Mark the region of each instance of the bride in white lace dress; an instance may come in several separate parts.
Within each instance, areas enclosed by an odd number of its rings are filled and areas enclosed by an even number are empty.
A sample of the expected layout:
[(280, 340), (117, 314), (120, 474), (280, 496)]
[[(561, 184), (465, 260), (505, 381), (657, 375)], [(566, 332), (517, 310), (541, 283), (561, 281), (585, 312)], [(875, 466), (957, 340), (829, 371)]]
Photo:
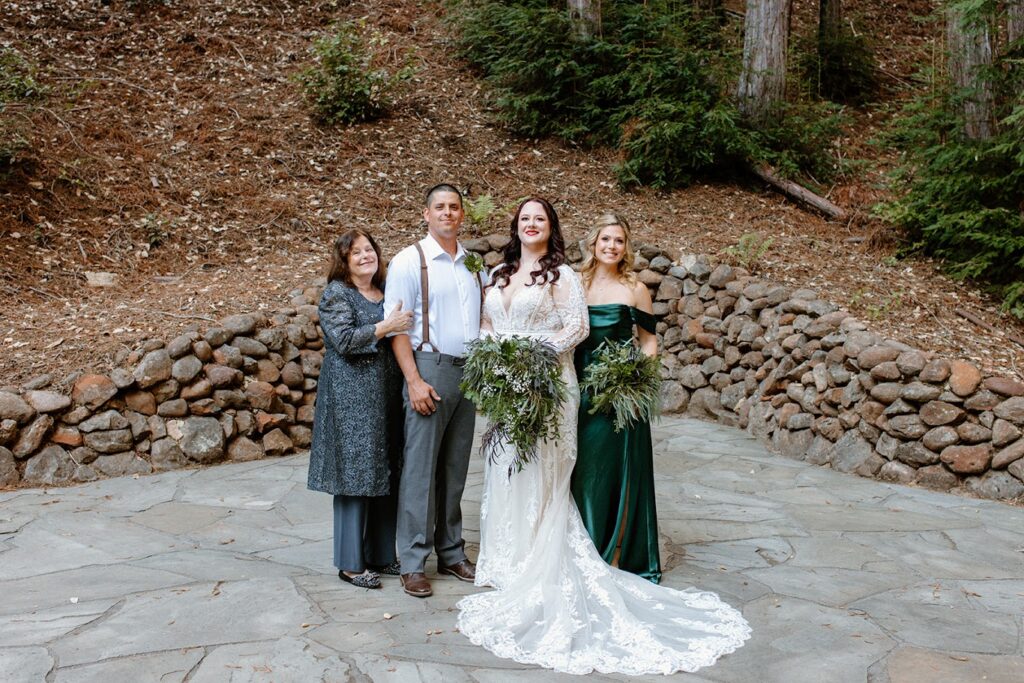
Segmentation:
[(743, 615), (709, 592), (665, 588), (605, 564), (584, 527), (569, 488), (576, 453), (578, 386), (572, 362), (572, 349), (588, 335), (588, 315), (582, 286), (576, 273), (564, 263), (564, 246), (554, 208), (542, 198), (523, 201), (512, 223), (512, 241), (505, 253), (505, 264), (496, 270), (485, 300), (483, 333), (540, 337), (556, 347), (569, 392), (562, 410), (559, 439), (540, 443), (539, 456), (510, 477), (508, 465), (513, 455), (508, 449), (498, 462), (486, 463), (481, 513), (481, 540), (475, 583), (497, 589), (463, 598), (459, 603), (458, 629), (472, 641), (501, 657), (576, 674), (591, 672), (637, 674), (691, 672), (715, 662), (721, 656), (738, 648), (751, 634)]

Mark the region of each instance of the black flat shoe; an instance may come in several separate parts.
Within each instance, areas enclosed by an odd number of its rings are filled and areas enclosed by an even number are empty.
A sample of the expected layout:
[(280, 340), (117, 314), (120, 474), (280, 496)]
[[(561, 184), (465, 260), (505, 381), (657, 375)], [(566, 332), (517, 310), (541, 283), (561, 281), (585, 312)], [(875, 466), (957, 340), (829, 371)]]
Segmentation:
[(398, 576), (401, 574), (400, 567), (400, 563), (398, 559), (396, 559), (389, 564), (380, 566), (368, 565), (369, 569), (377, 574), (384, 575)]
[(382, 586), (378, 575), (373, 572), (365, 572), (352, 577), (348, 576), (344, 571), (339, 571), (338, 575), (340, 580), (358, 587), (368, 589), (380, 589)]

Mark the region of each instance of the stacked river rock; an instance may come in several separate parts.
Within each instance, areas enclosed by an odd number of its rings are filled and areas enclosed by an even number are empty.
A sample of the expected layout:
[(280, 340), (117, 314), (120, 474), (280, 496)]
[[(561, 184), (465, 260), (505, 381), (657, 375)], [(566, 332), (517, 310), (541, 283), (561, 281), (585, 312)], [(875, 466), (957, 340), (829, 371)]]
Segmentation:
[(670, 309), (661, 319), (664, 377), (663, 409), (667, 412), (683, 412), (741, 426), (785, 455), (846, 472), (944, 490), (960, 486), (973, 494), (996, 499), (1020, 499), (1024, 494), (1024, 382), (1003, 377), (984, 377), (975, 364), (939, 358), (869, 331), (864, 324), (809, 290), (783, 287), (750, 276), (745, 270), (721, 264), (713, 269), (703, 257), (687, 256), (671, 267), (654, 259), (640, 278), (655, 289), (655, 299)]
[(313, 288), (294, 293), (293, 308), (284, 308), (268, 319), (263, 313), (230, 316), (204, 332), (193, 331), (165, 343), (150, 339), (123, 359), (127, 367), (116, 369), (108, 375), (84, 374), (74, 380), (70, 396), (43, 390), (49, 379), (44, 377), (22, 388), (20, 395), (9, 390), (0, 391), (0, 485), (49, 485), (129, 474), (140, 474), (223, 460), (243, 461), (305, 449), (310, 444), (314, 402), (323, 349), (316, 305), (321, 289)]
[[(772, 284), (726, 264), (713, 267), (705, 256), (677, 255), (642, 246), (637, 259), (638, 278), (652, 290), (662, 351), (664, 412), (682, 412), (743, 427), (784, 455), (862, 475), (945, 490), (958, 487), (983, 497), (1024, 500), (1024, 382), (1003, 377), (986, 377), (970, 362), (942, 359), (871, 332), (866, 325), (810, 291)], [(70, 396), (45, 390), (46, 378), (17, 389), (0, 390), (0, 485), (44, 485), (163, 470), (224, 459), (247, 460), (308, 448), (322, 349), (316, 305), (321, 289), (313, 287), (292, 293), (291, 305), (268, 318), (264, 314), (233, 315), (214, 328), (179, 336), (166, 344), (153, 339), (129, 354), (109, 376), (90, 374), (77, 377)], [(487, 265), (496, 265), (507, 238), (492, 236), (466, 241), (466, 247), (482, 254)], [(571, 245), (569, 259), (579, 262), (580, 245)]]

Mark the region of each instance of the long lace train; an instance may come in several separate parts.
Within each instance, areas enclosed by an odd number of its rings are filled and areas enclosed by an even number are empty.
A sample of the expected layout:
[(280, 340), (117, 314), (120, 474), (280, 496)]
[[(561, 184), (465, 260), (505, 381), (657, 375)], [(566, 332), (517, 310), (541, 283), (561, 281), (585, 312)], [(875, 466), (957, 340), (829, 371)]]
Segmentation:
[(570, 387), (570, 398), (563, 407), (559, 439), (541, 444), (538, 458), (512, 477), (507, 476), (510, 453), (503, 453), (498, 462), (485, 464), (485, 481), (481, 509), (481, 542), (476, 583), (495, 587), (494, 591), (467, 596), (459, 602), (458, 628), (466, 637), (501, 657), (575, 674), (590, 672), (636, 674), (693, 672), (741, 646), (752, 632), (740, 613), (711, 593), (690, 589), (681, 591), (653, 584), (644, 579), (608, 566), (598, 553), (584, 527), (570, 491), (570, 478), (575, 458), (578, 396), (570, 350), (587, 335), (587, 310), (578, 276), (565, 266), (558, 284), (528, 288), (515, 296), (506, 312), (499, 292), (492, 290), (485, 301), (484, 318), (497, 334), (537, 334), (552, 342), (560, 353), (564, 376)]

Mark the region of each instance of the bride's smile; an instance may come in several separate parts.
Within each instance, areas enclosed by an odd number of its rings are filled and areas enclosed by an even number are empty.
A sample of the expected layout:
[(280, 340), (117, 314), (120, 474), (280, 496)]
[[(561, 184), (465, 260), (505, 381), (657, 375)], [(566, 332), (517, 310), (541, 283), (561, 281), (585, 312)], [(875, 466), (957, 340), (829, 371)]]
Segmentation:
[(520, 241), (525, 249), (547, 246), (551, 231), (548, 216), (543, 206), (539, 202), (530, 201), (523, 206), (519, 216), (518, 225), (518, 234)]

